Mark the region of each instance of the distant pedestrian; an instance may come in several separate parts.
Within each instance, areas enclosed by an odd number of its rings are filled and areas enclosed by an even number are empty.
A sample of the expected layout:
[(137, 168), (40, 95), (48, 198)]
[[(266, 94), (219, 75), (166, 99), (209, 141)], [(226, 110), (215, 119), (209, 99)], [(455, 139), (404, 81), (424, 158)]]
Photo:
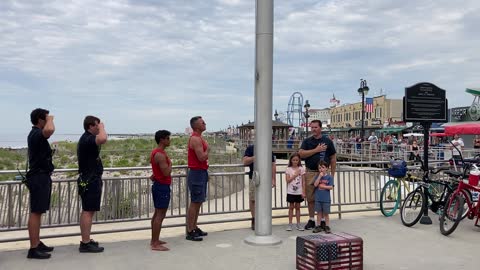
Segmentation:
[[(255, 161), (254, 148), (253, 144), (247, 147), (245, 151), (244, 156), (242, 161), (245, 166), (249, 166), (249, 207), (252, 219), (251, 220), (251, 229), (255, 231), (255, 197), (256, 187), (253, 181), (254, 161)], [(276, 160), (274, 155), (272, 151), (272, 187), (275, 187), (276, 183)]]
[(452, 156), (455, 161), (455, 162), (458, 166), (459, 163), (462, 159), (462, 152), (464, 149), (464, 144), (463, 139), (459, 137), (459, 134), (454, 134), (454, 138), (451, 142), (451, 144), (450, 148), (452, 151)]
[(315, 189), (315, 210), (317, 214), (317, 224), (321, 224), (314, 228), (313, 233), (317, 233), (323, 231), (328, 234), (331, 233), (329, 218), (330, 211), (331, 205), (331, 198), (330, 191), (334, 188), (334, 183), (333, 176), (328, 174), (328, 163), (324, 161), (320, 161), (318, 165), (318, 169), (319, 173), (316, 178), (314, 183)]
[[(475, 137), (473, 141), (473, 145), (474, 149), (479, 149), (480, 149), (480, 137), (479, 135), (475, 135)], [(475, 150), (477, 151), (479, 150)]]
[(368, 140), (370, 144), (370, 150), (372, 154), (375, 154), (377, 151), (378, 138), (375, 134), (375, 132), (371, 132), (371, 134), (368, 139)]
[(26, 176), (26, 184), (29, 190), (30, 198), (30, 213), (27, 226), (30, 240), (30, 248), (28, 252), (27, 258), (36, 259), (48, 259), (52, 255), (46, 252), (52, 252), (54, 248), (46, 246), (40, 239), (40, 235), (41, 217), (46, 211), (50, 209), (50, 203), (52, 187), (51, 175), (54, 169), (52, 161), (52, 150), (48, 140), (55, 130), (54, 121), (53, 123), (54, 116), (49, 114), (48, 110), (37, 108), (31, 112), (30, 117), (33, 126), (28, 136), (28, 151), (29, 169)]
[(92, 221), (95, 212), (100, 210), (103, 181), (102, 183), (103, 165), (100, 155), (101, 146), (107, 142), (107, 134), (105, 130), (104, 125), (99, 118), (90, 115), (85, 117), (83, 125), (85, 131), (80, 138), (77, 147), (78, 166), (79, 168), (78, 189), (82, 204), (82, 211), (80, 217), (81, 240), (79, 250), (82, 253), (96, 253), (103, 252), (104, 248), (98, 245), (99, 243), (90, 238), (91, 233)]
[(315, 227), (315, 221), (314, 210), (315, 202), (314, 191), (315, 193), (314, 181), (318, 171), (318, 162), (322, 160), (327, 162), (331, 167), (331, 174), (333, 178), (336, 171), (336, 150), (331, 140), (327, 136), (323, 136), (321, 132), (322, 124), (321, 120), (312, 120), (310, 126), (313, 135), (303, 141), (299, 153), (300, 157), (305, 160), (306, 170), (306, 178), (305, 191), (308, 205), (309, 219), (305, 227), (306, 231)]
[(286, 231), (290, 231), (294, 228), (292, 222), (294, 209), (295, 209), (296, 225), (296, 229), (300, 231), (304, 230), (300, 223), (300, 204), (304, 201), (305, 195), (304, 187), (305, 185), (305, 169), (302, 165), (300, 155), (297, 153), (293, 153), (290, 157), (288, 165), (285, 172), (286, 176), (287, 188), (287, 195), (286, 199), (289, 204), (289, 210), (288, 214), (289, 224)]
[(209, 146), (206, 140), (202, 138), (202, 134), (206, 129), (206, 124), (200, 115), (190, 119), (190, 125), (193, 131), (189, 139), (187, 156), (188, 162), (188, 169), (187, 181), (190, 194), (191, 203), (188, 209), (187, 218), (187, 232), (186, 239), (193, 241), (202, 241), (204, 236), (208, 236), (208, 233), (201, 230), (197, 225), (198, 217), (201, 205), (205, 201), (208, 181), (208, 162)]
[(171, 174), (172, 170), (172, 163), (165, 150), (170, 144), (170, 132), (166, 130), (160, 130), (155, 133), (155, 140), (157, 144), (157, 148), (153, 149), (150, 155), (150, 161), (153, 173), (151, 177), (152, 182), (152, 194), (155, 210), (151, 220), (151, 225), (152, 235), (150, 243), (151, 249), (157, 251), (169, 251), (167, 247), (163, 246), (167, 242), (159, 240), (162, 224), (169, 206), (171, 190), (170, 187), (172, 180)]

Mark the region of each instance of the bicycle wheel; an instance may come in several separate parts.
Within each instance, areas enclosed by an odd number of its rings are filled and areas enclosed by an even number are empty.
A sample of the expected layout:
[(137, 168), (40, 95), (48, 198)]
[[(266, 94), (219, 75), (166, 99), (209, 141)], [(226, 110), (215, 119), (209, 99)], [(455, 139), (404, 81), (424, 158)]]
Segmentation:
[(381, 192), (380, 196), (380, 209), (383, 215), (387, 217), (389, 217), (393, 215), (398, 208), (400, 203), (400, 196), (399, 184), (397, 180), (391, 180), (386, 183)]
[(448, 235), (452, 233), (457, 227), (462, 218), (462, 213), (466, 211), (464, 211), (464, 207), (465, 199), (463, 195), (457, 195), (450, 199), (450, 195), (446, 205), (440, 218), (440, 230), (443, 235)]
[(423, 213), (423, 209), (428, 206), (426, 206), (426, 199), (425, 195), (421, 189), (419, 188), (408, 194), (400, 210), (401, 214), (401, 221), (405, 226), (410, 227), (416, 224), (420, 219)]

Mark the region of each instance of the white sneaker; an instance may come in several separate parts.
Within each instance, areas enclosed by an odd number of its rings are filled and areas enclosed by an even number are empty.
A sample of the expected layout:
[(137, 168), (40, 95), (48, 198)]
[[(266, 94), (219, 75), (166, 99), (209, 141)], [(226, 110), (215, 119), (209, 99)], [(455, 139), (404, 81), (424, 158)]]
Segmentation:
[(296, 226), (296, 229), (299, 231), (304, 231), (304, 229), (299, 222)]
[(293, 227), (293, 225), (291, 224), (289, 224), (286, 229), (286, 231), (292, 231)]

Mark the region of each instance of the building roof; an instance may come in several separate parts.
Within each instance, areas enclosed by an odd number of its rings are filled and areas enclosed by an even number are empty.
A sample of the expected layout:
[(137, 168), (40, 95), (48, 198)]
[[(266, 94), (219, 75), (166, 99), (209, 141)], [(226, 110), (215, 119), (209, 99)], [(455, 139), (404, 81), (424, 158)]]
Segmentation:
[[(294, 127), (291, 125), (287, 124), (280, 121), (278, 121), (272, 120), (272, 127), (290, 127)], [(241, 126), (238, 127), (240, 128), (254, 128), (254, 122), (250, 122)]]

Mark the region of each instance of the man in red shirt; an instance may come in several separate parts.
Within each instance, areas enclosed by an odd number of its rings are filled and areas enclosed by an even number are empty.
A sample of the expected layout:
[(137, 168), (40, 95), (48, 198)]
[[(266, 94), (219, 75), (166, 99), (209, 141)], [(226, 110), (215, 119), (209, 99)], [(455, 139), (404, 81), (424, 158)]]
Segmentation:
[(187, 232), (186, 239), (193, 241), (202, 241), (204, 236), (209, 235), (197, 226), (197, 222), (200, 208), (202, 204), (205, 200), (208, 180), (208, 159), (209, 147), (207, 142), (201, 136), (206, 129), (206, 124), (201, 116), (197, 116), (190, 119), (190, 125), (193, 131), (188, 143), (188, 152), (187, 156), (188, 162), (188, 169), (187, 182), (190, 193), (191, 202), (187, 214)]
[(152, 150), (150, 157), (150, 161), (153, 173), (151, 177), (152, 182), (152, 196), (154, 203), (155, 211), (151, 221), (152, 238), (150, 244), (152, 250), (159, 251), (168, 251), (168, 247), (162, 246), (167, 243), (159, 239), (162, 224), (165, 217), (169, 205), (171, 192), (170, 188), (171, 182), (172, 163), (164, 149), (170, 145), (170, 132), (166, 130), (160, 130), (155, 133), (155, 140), (158, 145), (156, 148)]

